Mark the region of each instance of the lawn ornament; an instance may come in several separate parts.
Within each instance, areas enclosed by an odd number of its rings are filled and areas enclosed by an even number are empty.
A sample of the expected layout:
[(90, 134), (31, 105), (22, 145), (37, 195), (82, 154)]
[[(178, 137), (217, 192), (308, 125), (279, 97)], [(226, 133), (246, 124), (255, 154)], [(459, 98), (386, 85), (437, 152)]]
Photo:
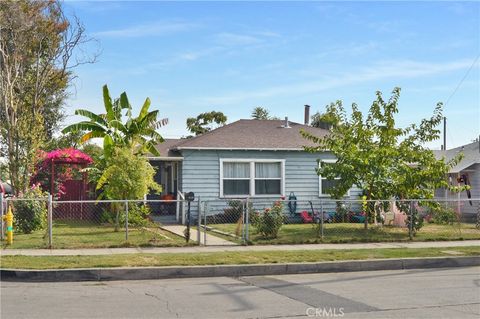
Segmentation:
[(291, 192), (288, 199), (289, 199), (288, 205), (290, 214), (293, 215), (296, 213), (297, 207), (297, 198), (294, 192)]

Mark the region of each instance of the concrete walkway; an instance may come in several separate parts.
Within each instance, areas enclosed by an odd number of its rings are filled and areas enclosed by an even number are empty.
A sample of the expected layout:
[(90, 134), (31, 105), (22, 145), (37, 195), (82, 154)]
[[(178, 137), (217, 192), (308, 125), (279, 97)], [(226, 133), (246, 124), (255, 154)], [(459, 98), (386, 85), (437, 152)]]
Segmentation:
[(159, 254), (166, 253), (201, 253), (220, 252), (263, 251), (284, 251), (307, 250), (365, 249), (388, 248), (450, 248), (466, 246), (480, 246), (480, 240), (468, 240), (464, 241), (449, 241), (427, 242), (400, 242), (378, 243), (333, 244), (315, 244), (293, 245), (266, 245), (244, 246), (200, 246), (178, 247), (155, 247), (133, 248), (118, 248), (76, 249), (1, 249), (0, 256), (16, 255), (35, 256), (61, 256), (94, 255), (126, 254), (143, 253)]
[[(238, 244), (207, 233), (200, 232), (200, 242), (203, 246), (205, 243), (205, 234), (206, 238), (207, 245), (212, 246), (233, 246)], [(184, 231), (186, 230), (186, 226), (182, 225), (160, 225), (159, 227), (164, 230), (185, 238)], [(191, 227), (190, 230), (190, 240), (196, 242), (197, 242), (198, 238), (198, 233), (195, 228)]]

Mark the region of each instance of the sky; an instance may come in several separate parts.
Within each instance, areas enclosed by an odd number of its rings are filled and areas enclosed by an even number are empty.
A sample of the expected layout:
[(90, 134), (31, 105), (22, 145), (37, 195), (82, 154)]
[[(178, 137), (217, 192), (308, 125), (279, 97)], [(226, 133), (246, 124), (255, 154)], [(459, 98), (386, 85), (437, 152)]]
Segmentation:
[[(469, 143), (480, 135), (480, 2), (205, 2), (180, 2), (66, 1), (65, 6), (67, 14), (75, 14), (84, 24), (87, 34), (96, 40), (81, 48), (87, 52), (102, 51), (97, 62), (80, 66), (75, 71), (77, 76), (66, 109), (68, 116), (65, 125), (79, 120), (73, 113), (76, 108), (85, 108), (99, 113), (103, 111), (102, 86), (108, 84), (112, 96), (117, 97), (125, 90), (137, 113), (147, 96), (151, 99), (153, 108), (160, 110), (161, 117), (169, 118), (169, 124), (158, 131), (166, 138), (177, 138), (188, 134), (185, 123), (187, 117), (214, 110), (226, 113), (229, 122), (249, 117), (253, 108), (259, 106), (267, 108), (272, 115), (303, 123), (304, 104), (312, 105), (311, 113), (325, 110), (325, 105), (341, 99), (348, 110), (354, 101), (365, 113), (375, 98), (375, 91), (381, 91), (387, 99), (394, 87), (402, 87), (397, 124), (405, 126), (431, 116), (438, 101), (445, 103), (444, 114), (447, 118), (447, 148)], [(443, 141), (439, 140), (429, 144), (438, 150)]]

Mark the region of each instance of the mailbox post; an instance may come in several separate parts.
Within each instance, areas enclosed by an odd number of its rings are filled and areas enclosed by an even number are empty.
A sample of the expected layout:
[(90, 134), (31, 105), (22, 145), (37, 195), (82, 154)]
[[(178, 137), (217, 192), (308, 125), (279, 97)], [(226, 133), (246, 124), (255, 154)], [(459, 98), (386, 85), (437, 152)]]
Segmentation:
[(191, 202), (195, 200), (195, 196), (193, 192), (189, 192), (185, 195), (185, 199), (186, 199), (188, 204), (187, 213), (187, 226), (185, 230), (185, 238), (187, 243), (189, 242), (190, 238), (190, 233), (191, 215)]

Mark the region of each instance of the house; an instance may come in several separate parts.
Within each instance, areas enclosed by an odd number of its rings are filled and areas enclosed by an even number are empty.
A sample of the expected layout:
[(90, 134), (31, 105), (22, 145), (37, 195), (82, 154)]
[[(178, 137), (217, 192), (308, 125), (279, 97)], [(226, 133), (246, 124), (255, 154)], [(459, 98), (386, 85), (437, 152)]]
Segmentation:
[[(455, 157), (460, 151), (464, 155), (463, 159), (454, 167), (449, 171), (449, 182), (451, 186), (465, 185), (465, 181), (470, 187), (470, 198), (480, 198), (480, 141), (477, 141), (455, 148), (447, 150), (440, 150), (434, 151), (435, 156), (439, 159), (443, 157), (448, 161)], [(467, 201), (452, 201), (451, 205), (459, 212), (463, 214), (465, 219), (473, 219), (478, 211), (480, 203), (479, 201), (472, 201), (472, 205)], [(465, 191), (458, 193), (452, 192), (447, 189), (438, 189), (435, 193), (435, 197), (443, 200), (453, 199), (451, 200), (468, 199), (468, 195)]]
[[(225, 206), (229, 200), (241, 198), (251, 198), (258, 202), (275, 200), (294, 193), (298, 201), (306, 205), (307, 201), (328, 198), (327, 189), (333, 185), (334, 181), (328, 181), (318, 176), (315, 170), (319, 159), (334, 162), (334, 156), (329, 152), (309, 153), (304, 151), (303, 146), (314, 146), (314, 144), (301, 136), (300, 130), (304, 130), (317, 136), (324, 136), (329, 130), (312, 127), (308, 125), (291, 122), (284, 120), (261, 120), (243, 119), (221, 127), (199, 136), (187, 139), (168, 139), (157, 147), (162, 157), (149, 157), (151, 164), (157, 168), (156, 181), (163, 186), (163, 193), (159, 195), (148, 195), (148, 199), (167, 198), (167, 193), (174, 197), (180, 192), (194, 192), (196, 198), (205, 201), (215, 201)], [(160, 205), (152, 210), (159, 210), (162, 215), (176, 215), (177, 220), (181, 219), (180, 213), (173, 206), (168, 209)], [(351, 191), (348, 196), (358, 198), (358, 191)]]

